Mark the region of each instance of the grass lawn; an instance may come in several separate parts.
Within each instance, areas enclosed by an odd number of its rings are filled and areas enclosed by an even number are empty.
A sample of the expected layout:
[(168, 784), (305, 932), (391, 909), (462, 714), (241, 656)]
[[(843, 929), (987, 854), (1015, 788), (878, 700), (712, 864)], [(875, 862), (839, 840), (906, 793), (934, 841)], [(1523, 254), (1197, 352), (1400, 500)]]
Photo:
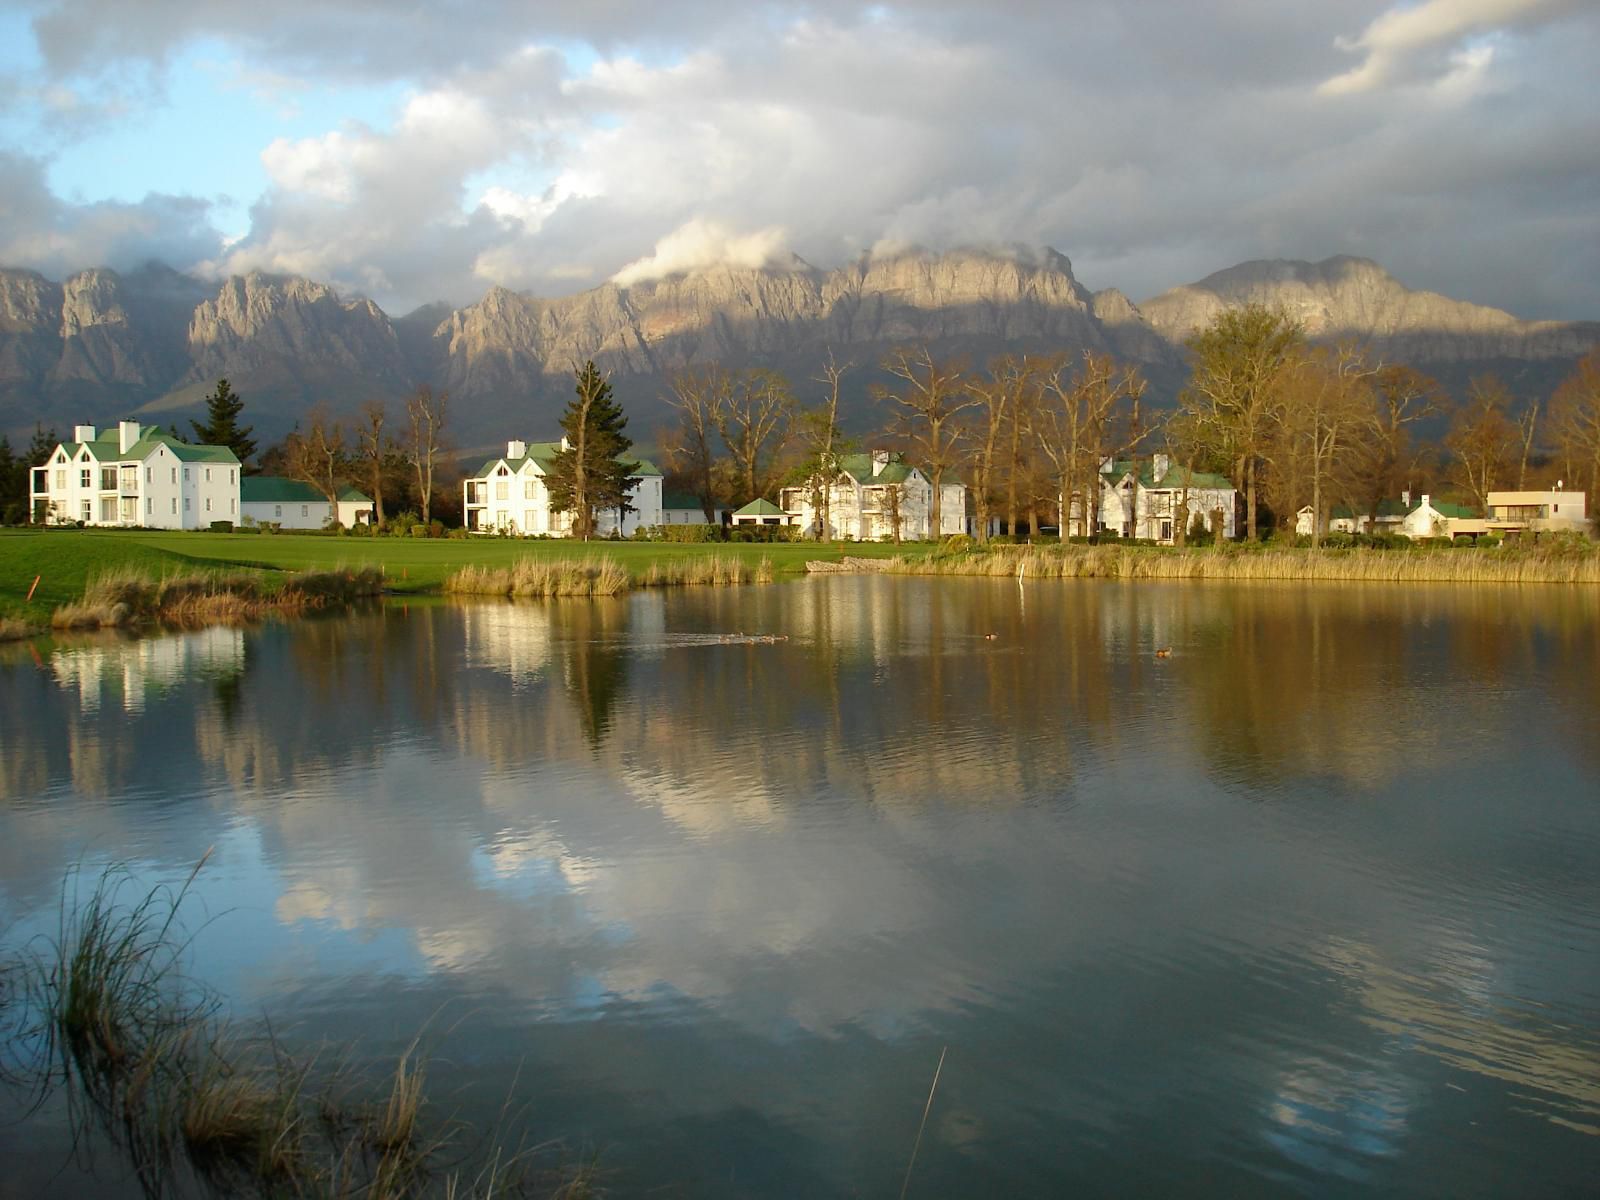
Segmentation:
[[(45, 621), (56, 606), (81, 598), (87, 579), (112, 568), (135, 567), (157, 576), (200, 569), (249, 569), (272, 573), (375, 563), (384, 567), (393, 588), (406, 591), (436, 590), (449, 575), (468, 565), (504, 567), (521, 558), (568, 559), (597, 554), (611, 556), (636, 575), (654, 564), (708, 555), (737, 557), (753, 565), (767, 557), (779, 574), (801, 574), (806, 560), (892, 554), (905, 548), (875, 544), (682, 544), (621, 541), (581, 544), (559, 540), (379, 538), (76, 529), (56, 530), (0, 530), (0, 614)], [(41, 579), (32, 605), (24, 599), (37, 574)]]

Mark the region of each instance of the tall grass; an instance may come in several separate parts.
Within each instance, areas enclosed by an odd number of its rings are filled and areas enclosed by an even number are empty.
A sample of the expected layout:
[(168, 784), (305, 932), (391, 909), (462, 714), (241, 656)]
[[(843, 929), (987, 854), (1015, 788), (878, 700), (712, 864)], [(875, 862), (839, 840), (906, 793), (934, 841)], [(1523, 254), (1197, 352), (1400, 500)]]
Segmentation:
[(295, 613), (378, 595), (383, 589), (382, 569), (368, 566), (291, 574), (277, 590), (264, 589), (257, 577), (246, 574), (195, 573), (154, 577), (134, 567), (94, 575), (87, 583), (81, 601), (56, 608), (51, 623), (58, 630), (129, 626), (153, 622), (184, 627), (255, 620), (271, 612)]
[(1175, 580), (1273, 580), (1394, 582), (1537, 583), (1600, 584), (1600, 549), (1568, 546), (1484, 549), (1326, 550), (1279, 550), (1236, 547), (1187, 549), (1070, 545), (1058, 547), (996, 547), (981, 551), (901, 557), (871, 562), (872, 569), (895, 574)]
[(63, 887), (57, 931), (0, 966), (0, 1024), (7, 1036), (6, 1078), (36, 1089), (39, 1102), (54, 1089), (64, 1087), (78, 1142), (98, 1134), (127, 1156), (147, 1196), (182, 1195), (198, 1184), (205, 1194), (233, 1196), (361, 1197), (370, 1200), (433, 1196), (594, 1195), (594, 1166), (535, 1171), (537, 1156), (561, 1153), (559, 1146), (466, 1148), (457, 1144), (465, 1129), (451, 1121), (430, 1128), (426, 1062), (417, 1040), (402, 1053), (374, 1102), (349, 1099), (369, 1087), (343, 1067), (292, 1057), (273, 1038), (246, 1040), (219, 1018), (216, 996), (189, 981), (185, 969), (191, 938), (179, 916), (205, 858), (180, 886), (139, 891), (131, 874), (122, 866), (105, 870), (91, 886), (76, 869)]
[(721, 585), (771, 582), (775, 574), (771, 561), (764, 558), (755, 568), (739, 559), (717, 555), (697, 555), (653, 564), (636, 578), (614, 558), (602, 554), (581, 559), (520, 559), (508, 567), (468, 566), (446, 579), (444, 591), (460, 595), (489, 595), (519, 598), (585, 596), (615, 596), (634, 587)]

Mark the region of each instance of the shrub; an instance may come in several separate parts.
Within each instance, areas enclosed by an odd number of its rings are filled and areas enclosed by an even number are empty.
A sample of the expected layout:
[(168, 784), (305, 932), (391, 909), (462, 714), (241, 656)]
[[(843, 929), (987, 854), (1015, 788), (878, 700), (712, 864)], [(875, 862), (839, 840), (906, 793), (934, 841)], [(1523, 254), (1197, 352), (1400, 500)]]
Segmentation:
[(429, 531), (428, 527), (419, 523), (411, 527), (410, 532), (410, 536), (417, 538), (425, 538), (429, 536)]
[(653, 528), (660, 541), (671, 543), (708, 543), (724, 541), (724, 531), (720, 525), (705, 523), (691, 524), (663, 525)]

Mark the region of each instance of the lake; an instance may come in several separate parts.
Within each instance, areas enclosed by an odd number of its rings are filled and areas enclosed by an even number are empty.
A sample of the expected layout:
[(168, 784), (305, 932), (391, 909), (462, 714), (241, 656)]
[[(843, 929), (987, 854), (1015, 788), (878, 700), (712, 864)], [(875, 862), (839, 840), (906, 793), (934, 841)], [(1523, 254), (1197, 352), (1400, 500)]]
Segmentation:
[[(445, 1112), (481, 1124), (512, 1104), (530, 1135), (599, 1156), (612, 1195), (898, 1196), (942, 1055), (909, 1195), (1592, 1196), (1600, 1184), (1600, 599), (1592, 589), (1190, 584), (831, 576), (759, 587), (641, 592), (616, 601), (397, 603), (348, 617), (127, 640), (104, 637), (0, 648), (0, 923), (12, 948), (54, 927), (65, 873), (125, 861), (144, 882), (179, 881), (214, 847), (194, 886), (192, 969), (243, 1023), (267, 1020), (287, 1044), (353, 1043), (357, 1060), (385, 1060), (422, 1033)], [(63, 1168), (69, 1134), (51, 1109), (0, 1128), (1, 1196), (138, 1194), (112, 1155)]]

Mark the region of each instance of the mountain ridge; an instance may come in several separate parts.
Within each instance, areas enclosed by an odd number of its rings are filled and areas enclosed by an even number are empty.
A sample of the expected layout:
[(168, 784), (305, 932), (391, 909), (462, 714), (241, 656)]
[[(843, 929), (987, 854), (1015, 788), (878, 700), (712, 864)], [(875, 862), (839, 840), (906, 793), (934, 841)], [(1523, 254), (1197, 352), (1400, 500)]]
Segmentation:
[(1243, 262), (1136, 303), (1115, 287), (1091, 292), (1076, 279), (1069, 257), (1049, 247), (1000, 253), (975, 249), (865, 254), (836, 268), (818, 268), (792, 255), (781, 266), (712, 265), (549, 299), (492, 285), (477, 302), (457, 308), (435, 303), (395, 318), (367, 299), (301, 276), (253, 272), (205, 282), (155, 263), (126, 274), (94, 267), (55, 283), (33, 270), (0, 268), (0, 430), (112, 420), (129, 413), (190, 413), (217, 377), (229, 377), (269, 436), (279, 434), (315, 403), (345, 414), (374, 396), (399, 397), (422, 383), (450, 390), (463, 436), (486, 436), (507, 426), (542, 428), (554, 422), (573, 365), (591, 357), (622, 380), (637, 381), (648, 411), (672, 370), (706, 361), (778, 367), (806, 380), (830, 350), (871, 373), (888, 348), (913, 342), (981, 362), (999, 351), (1103, 350), (1142, 365), (1157, 395), (1174, 393), (1185, 371), (1182, 341), (1226, 307), (1255, 302), (1281, 305), (1317, 339), (1359, 338), (1380, 354), (1444, 374), (1498, 368), (1528, 395), (1538, 395), (1600, 340), (1597, 322), (1525, 321), (1504, 311), (1406, 287), (1373, 260), (1341, 255), (1315, 262), (1277, 259)]

